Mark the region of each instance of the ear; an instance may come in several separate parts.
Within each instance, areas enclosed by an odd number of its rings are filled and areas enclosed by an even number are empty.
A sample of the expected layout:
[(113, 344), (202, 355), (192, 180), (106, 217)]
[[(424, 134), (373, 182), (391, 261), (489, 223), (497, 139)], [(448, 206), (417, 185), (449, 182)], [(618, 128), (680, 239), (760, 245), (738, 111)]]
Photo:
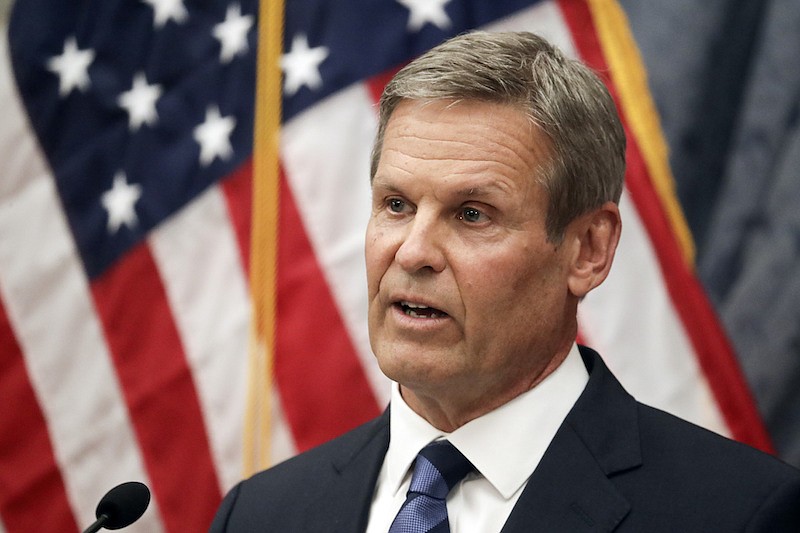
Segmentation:
[(567, 228), (567, 236), (574, 245), (568, 275), (568, 286), (570, 293), (578, 298), (582, 298), (606, 279), (611, 267), (621, 231), (621, 221), (618, 206), (612, 202), (607, 202), (600, 207), (575, 219)]

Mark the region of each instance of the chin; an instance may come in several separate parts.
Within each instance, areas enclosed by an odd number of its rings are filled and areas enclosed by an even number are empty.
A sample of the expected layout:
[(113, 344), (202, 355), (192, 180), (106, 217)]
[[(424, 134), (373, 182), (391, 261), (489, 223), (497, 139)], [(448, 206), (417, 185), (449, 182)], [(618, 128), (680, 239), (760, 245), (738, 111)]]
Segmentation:
[(383, 374), (391, 380), (400, 383), (404, 383), (410, 376), (417, 372), (413, 363), (408, 355), (386, 350), (376, 350), (376, 358), (380, 369)]
[(381, 372), (390, 379), (399, 383), (405, 383), (411, 380), (416, 380), (423, 374), (427, 373), (425, 369), (426, 365), (419, 359), (419, 352), (412, 354), (407, 351), (401, 351), (396, 350), (379, 350), (376, 358)]

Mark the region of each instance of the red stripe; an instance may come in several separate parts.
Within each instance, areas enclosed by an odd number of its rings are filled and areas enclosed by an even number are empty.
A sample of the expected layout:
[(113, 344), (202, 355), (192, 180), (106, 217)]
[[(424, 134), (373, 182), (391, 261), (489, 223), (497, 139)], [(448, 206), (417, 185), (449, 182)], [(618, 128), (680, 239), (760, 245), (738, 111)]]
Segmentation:
[(603, 76), (616, 102), (628, 136), (626, 187), (631, 196), (654, 246), (671, 300), (693, 345), (696, 355), (733, 437), (740, 441), (773, 453), (773, 447), (730, 344), (699, 282), (685, 260), (659, 197), (652, 183), (636, 140), (629, 130), (620, 101), (608, 74), (609, 70), (600, 45), (587, 4), (581, 0), (560, 0), (559, 4), (581, 55), (586, 62)]
[(39, 531), (79, 531), (73, 516), (62, 477), (53, 452), (46, 422), (27, 374), (22, 352), (0, 301), (0, 399), (3, 406), (3, 415), (0, 419), (0, 514), (7, 533)]
[(645, 225), (656, 250), (671, 299), (692, 342), (701, 367), (713, 392), (732, 435), (735, 439), (774, 454), (773, 446), (727, 337), (698, 280), (688, 268), (657, 195), (646, 177), (644, 163), (637, 148), (633, 147), (629, 160), (627, 187)]
[(230, 219), (236, 235), (243, 267), (246, 275), (249, 271), (250, 263), (250, 230), (252, 218), (252, 159), (250, 158), (233, 173), (221, 182), (222, 189), (226, 202)]
[(558, 0), (558, 6), (563, 14), (572, 38), (576, 45), (583, 61), (590, 66), (602, 77), (612, 94), (619, 108), (619, 104), (606, 62), (596, 33), (593, 20), (586, 0)]
[(181, 342), (170, 310), (164, 288), (149, 248), (142, 244), (131, 250), (120, 262), (92, 283), (92, 290), (151, 482), (154, 496), (159, 505), (166, 528), (169, 532), (203, 531), (208, 528), (221, 496), (197, 395)]
[(354, 346), (348, 334), (306, 234), (291, 192), (283, 175), (281, 175), (278, 256), (278, 291), (276, 337), (275, 377), (281, 394), (283, 409), (293, 433), (297, 447), (301, 451), (326, 441), (378, 415), (379, 407)]

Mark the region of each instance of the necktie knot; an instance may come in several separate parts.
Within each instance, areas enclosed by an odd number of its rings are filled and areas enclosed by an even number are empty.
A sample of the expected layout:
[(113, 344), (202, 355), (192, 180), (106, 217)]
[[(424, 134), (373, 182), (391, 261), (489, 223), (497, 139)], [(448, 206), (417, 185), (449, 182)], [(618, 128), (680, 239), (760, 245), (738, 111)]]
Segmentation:
[(390, 533), (422, 533), (436, 531), (450, 531), (445, 499), (450, 490), (474, 468), (466, 457), (447, 440), (432, 442), (421, 450), (417, 456), (411, 482), (406, 499), (390, 529)]
[(421, 493), (439, 499), (445, 499), (450, 490), (472, 470), (473, 466), (465, 456), (449, 442), (445, 440), (433, 442), (421, 450), (417, 457), (409, 491)]

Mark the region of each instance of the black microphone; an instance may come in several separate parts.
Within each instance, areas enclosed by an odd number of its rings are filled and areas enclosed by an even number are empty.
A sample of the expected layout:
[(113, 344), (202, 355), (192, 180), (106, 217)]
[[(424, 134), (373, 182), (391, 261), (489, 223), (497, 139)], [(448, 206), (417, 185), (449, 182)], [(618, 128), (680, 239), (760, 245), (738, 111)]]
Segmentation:
[(150, 492), (146, 485), (135, 481), (131, 481), (120, 484), (108, 491), (98, 504), (96, 511), (96, 521), (82, 533), (94, 533), (103, 528), (114, 530), (126, 527), (140, 518), (148, 507), (150, 500)]

